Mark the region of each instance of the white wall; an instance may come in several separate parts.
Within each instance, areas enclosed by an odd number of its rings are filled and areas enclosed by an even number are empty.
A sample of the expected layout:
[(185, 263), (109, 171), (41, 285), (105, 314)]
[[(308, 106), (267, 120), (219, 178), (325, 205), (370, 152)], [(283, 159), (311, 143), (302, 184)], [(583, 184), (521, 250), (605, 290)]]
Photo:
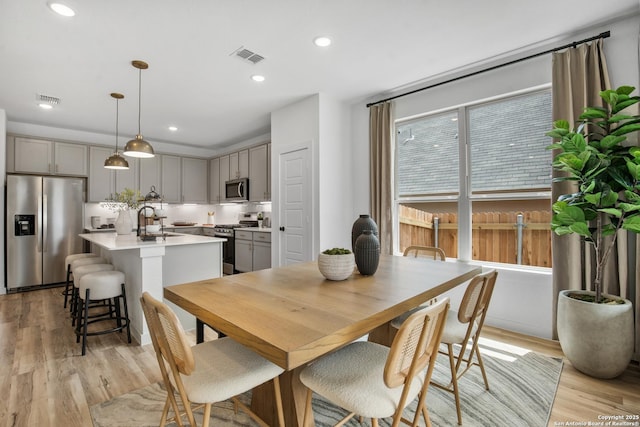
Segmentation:
[[(413, 87), (405, 87), (401, 90), (382, 93), (352, 105), (351, 111), (352, 123), (352, 153), (368, 153), (368, 114), (367, 103), (429, 85), (493, 65), (576, 41), (610, 30), (612, 35), (603, 42), (611, 80), (614, 87), (624, 84), (640, 87), (638, 38), (640, 34), (640, 21), (637, 15), (607, 25), (586, 29), (579, 34), (572, 34), (563, 39), (542, 43), (529, 51), (516, 52), (512, 57), (503, 57), (494, 62), (486, 61), (475, 68), (470, 68), (424, 82)], [(400, 98), (395, 101), (395, 118), (399, 119), (538, 86), (551, 83), (551, 54), (537, 58)], [(499, 269), (499, 276), (487, 322), (492, 325), (540, 337), (552, 338), (552, 277), (549, 269), (512, 269), (502, 265)], [(353, 162), (352, 180), (354, 188), (354, 212), (368, 212), (369, 206), (368, 192), (369, 188), (368, 175), (369, 171), (368, 162)], [(460, 288), (453, 293), (459, 296), (464, 288)], [(459, 303), (459, 299), (454, 299), (453, 306)]]
[[(3, 224), (0, 228), (0, 234), (1, 238), (0, 241), (4, 242), (5, 239), (4, 233), (5, 227), (4, 228), (5, 218), (5, 193), (4, 188), (6, 184), (6, 114), (5, 110), (0, 109), (0, 176), (3, 180), (3, 188), (0, 194), (0, 223)], [(6, 293), (4, 272), (5, 262), (4, 243), (0, 247), (0, 272), (4, 273), (0, 277), (0, 295)]]

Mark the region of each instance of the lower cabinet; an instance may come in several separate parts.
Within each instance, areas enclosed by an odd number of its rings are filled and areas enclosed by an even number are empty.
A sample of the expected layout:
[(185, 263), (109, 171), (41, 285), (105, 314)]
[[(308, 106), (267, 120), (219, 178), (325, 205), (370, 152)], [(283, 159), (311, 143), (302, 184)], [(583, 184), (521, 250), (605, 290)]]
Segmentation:
[(235, 269), (239, 272), (245, 272), (254, 271), (271, 268), (271, 232), (240, 230), (235, 230)]

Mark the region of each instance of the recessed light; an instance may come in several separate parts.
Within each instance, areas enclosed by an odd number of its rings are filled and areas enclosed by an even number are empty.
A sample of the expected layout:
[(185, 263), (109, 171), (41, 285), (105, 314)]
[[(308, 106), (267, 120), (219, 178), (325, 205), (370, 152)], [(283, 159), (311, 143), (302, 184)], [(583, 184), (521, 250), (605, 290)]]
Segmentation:
[(265, 77), (261, 75), (252, 75), (251, 78), (253, 81), (258, 82), (263, 82), (265, 79)]
[(43, 109), (48, 110), (53, 108), (54, 107), (50, 104), (43, 103), (39, 103), (38, 106)]
[(72, 17), (75, 16), (75, 11), (68, 6), (61, 3), (57, 3), (53, 2), (48, 4), (49, 8), (58, 14), (62, 16), (68, 17)]
[(168, 128), (169, 130), (174, 132), (178, 130), (179, 129), (175, 126), (169, 126)]
[(321, 37), (316, 37), (313, 41), (316, 46), (321, 47), (328, 47), (332, 42), (330, 38), (323, 36), (319, 36)]

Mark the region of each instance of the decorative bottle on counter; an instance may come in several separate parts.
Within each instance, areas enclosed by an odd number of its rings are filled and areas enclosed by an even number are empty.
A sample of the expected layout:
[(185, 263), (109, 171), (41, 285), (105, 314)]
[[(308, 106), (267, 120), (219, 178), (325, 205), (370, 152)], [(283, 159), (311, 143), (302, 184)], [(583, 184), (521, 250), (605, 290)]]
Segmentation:
[(359, 272), (363, 275), (373, 275), (376, 271), (379, 263), (380, 253), (380, 244), (376, 235), (370, 230), (364, 230), (363, 233), (358, 236), (355, 243), (355, 261)]
[(361, 235), (364, 230), (371, 230), (373, 235), (378, 236), (378, 228), (376, 222), (367, 214), (361, 214), (357, 220), (354, 223), (352, 227), (352, 249), (355, 254), (356, 250), (355, 242), (359, 235)]

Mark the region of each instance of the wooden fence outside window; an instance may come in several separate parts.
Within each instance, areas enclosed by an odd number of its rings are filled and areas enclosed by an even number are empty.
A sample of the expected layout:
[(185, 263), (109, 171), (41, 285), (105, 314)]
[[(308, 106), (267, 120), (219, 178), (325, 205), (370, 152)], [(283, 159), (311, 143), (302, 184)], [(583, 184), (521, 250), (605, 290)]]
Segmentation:
[[(522, 242), (521, 265), (551, 267), (551, 232), (550, 227), (551, 211), (523, 211), (521, 212), (481, 212), (472, 214), (472, 259), (477, 260), (514, 264), (518, 264), (518, 214), (522, 215)], [(457, 213), (441, 213), (427, 212), (401, 205), (399, 209), (400, 231), (400, 251), (411, 245), (435, 246), (435, 235), (437, 234), (438, 246), (444, 250), (448, 257), (456, 258), (458, 245)]]

